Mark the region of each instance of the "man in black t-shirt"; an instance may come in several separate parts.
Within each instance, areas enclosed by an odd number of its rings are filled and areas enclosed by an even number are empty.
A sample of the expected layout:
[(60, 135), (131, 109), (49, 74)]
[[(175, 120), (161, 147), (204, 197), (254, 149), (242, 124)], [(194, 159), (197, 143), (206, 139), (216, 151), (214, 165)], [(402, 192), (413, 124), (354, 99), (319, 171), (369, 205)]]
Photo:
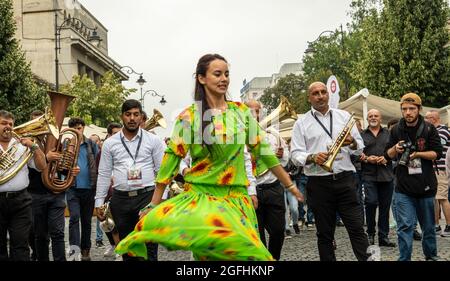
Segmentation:
[(385, 159), (398, 160), (398, 165), (395, 172), (397, 180), (394, 196), (396, 207), (397, 231), (400, 255), (398, 260), (407, 261), (411, 259), (414, 225), (416, 215), (423, 233), (422, 246), (426, 260), (437, 260), (436, 236), (434, 222), (434, 198), (437, 188), (437, 180), (433, 168), (433, 161), (441, 157), (443, 148), (436, 128), (428, 122), (419, 114), (422, 104), (420, 97), (412, 92), (403, 96), (401, 100), (401, 109), (403, 118), (391, 129), (389, 141), (386, 146)]

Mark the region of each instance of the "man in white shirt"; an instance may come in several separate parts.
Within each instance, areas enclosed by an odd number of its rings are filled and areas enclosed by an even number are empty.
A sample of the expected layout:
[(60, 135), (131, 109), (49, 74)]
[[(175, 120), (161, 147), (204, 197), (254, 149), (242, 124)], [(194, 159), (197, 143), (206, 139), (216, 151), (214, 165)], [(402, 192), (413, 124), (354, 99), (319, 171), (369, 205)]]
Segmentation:
[[(256, 210), (261, 241), (266, 245), (265, 229), (269, 234), (268, 250), (276, 260), (280, 259), (282, 247), (284, 242), (284, 236), (286, 220), (285, 219), (286, 206), (285, 201), (285, 189), (272, 172), (268, 171), (264, 173), (256, 175), (257, 186), (256, 191), (257, 191), (258, 207)], [(289, 152), (286, 144), (274, 129), (270, 128), (266, 134), (266, 139), (279, 159), (282, 167), (286, 167), (289, 159)], [(262, 107), (258, 101), (254, 100), (250, 100), (246, 104), (250, 109), (254, 117), (259, 121), (259, 113)]]
[[(151, 200), (155, 186), (154, 181), (161, 164), (165, 148), (163, 141), (158, 137), (140, 128), (142, 117), (142, 105), (136, 100), (126, 100), (122, 106), (122, 113), (121, 118), (124, 126), (121, 132), (114, 135), (106, 140), (103, 146), (99, 168), (95, 206), (97, 209), (98, 216), (101, 221), (105, 219), (103, 212), (99, 207), (104, 203), (111, 181), (112, 174), (114, 175), (113, 182), (113, 194), (110, 203), (111, 213), (116, 225), (120, 239), (124, 239), (132, 231), (139, 220), (139, 211), (147, 205)], [(148, 256), (150, 261), (157, 261), (157, 245), (149, 243), (147, 247)], [(134, 259), (127, 255), (123, 256), (124, 261)]]
[[(15, 144), (17, 150), (11, 153), (12, 159), (17, 159), (24, 153), (27, 148), (34, 154), (27, 164), (20, 169), (15, 176), (0, 185), (0, 261), (12, 260), (13, 261), (30, 261), (30, 253), (28, 239), (32, 222), (32, 198), (27, 189), (29, 184), (28, 169), (30, 167), (41, 171), (47, 167), (45, 156), (38, 145), (29, 138), (21, 138), (19, 143), (11, 134), (14, 124), (14, 116), (9, 112), (0, 109), (0, 160), (4, 161), (7, 155), (4, 153)], [(12, 174), (10, 169), (6, 171), (0, 168), (0, 179)], [(7, 231), (10, 237), (9, 254), (7, 248)], [(16, 169), (22, 162), (20, 161), (15, 163), (12, 169)]]
[(334, 235), (336, 224), (336, 211), (340, 215), (348, 232), (355, 255), (359, 261), (365, 261), (369, 257), (366, 252), (369, 246), (367, 236), (364, 231), (362, 215), (360, 211), (360, 205), (358, 201), (353, 175), (355, 168), (349, 156), (356, 153), (364, 148), (363, 141), (355, 125), (351, 130), (332, 166), (332, 172), (328, 172), (320, 166), (325, 163), (329, 156), (328, 150), (342, 130), (351, 116), (348, 112), (337, 109), (331, 109), (328, 104), (329, 96), (326, 85), (320, 82), (310, 84), (308, 95), (312, 108), (300, 118), (295, 123), (292, 135), (291, 146), (291, 157), (294, 164), (304, 167), (304, 172), (308, 179), (306, 188), (309, 202), (315, 216), (317, 232), (320, 261), (336, 261), (333, 244)]

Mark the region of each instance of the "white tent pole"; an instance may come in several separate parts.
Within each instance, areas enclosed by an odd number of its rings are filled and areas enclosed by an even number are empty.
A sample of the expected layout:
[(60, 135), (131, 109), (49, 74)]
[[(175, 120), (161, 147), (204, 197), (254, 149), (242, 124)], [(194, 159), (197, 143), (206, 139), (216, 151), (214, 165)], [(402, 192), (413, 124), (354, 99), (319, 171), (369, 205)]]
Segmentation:
[(363, 127), (364, 129), (368, 127), (367, 114), (368, 116), (368, 103), (367, 98), (369, 95), (369, 93), (367, 89), (362, 89), (365, 90), (362, 94), (363, 100), (363, 122), (364, 126)]
[(447, 109), (447, 125), (450, 126), (450, 107), (448, 108)]

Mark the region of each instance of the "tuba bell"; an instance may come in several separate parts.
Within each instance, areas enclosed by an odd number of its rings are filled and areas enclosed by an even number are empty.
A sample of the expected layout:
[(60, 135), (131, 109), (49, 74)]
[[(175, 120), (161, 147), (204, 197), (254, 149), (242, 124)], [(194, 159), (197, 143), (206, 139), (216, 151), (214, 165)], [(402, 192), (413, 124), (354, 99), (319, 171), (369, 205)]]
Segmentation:
[(162, 114), (156, 109), (153, 110), (154, 113), (152, 117), (147, 121), (144, 128), (145, 128), (145, 130), (149, 131), (157, 127), (167, 128), (167, 124)]
[(8, 150), (0, 154), (0, 184), (4, 184), (16, 176), (19, 171), (24, 167), (33, 156), (35, 154), (27, 147), (22, 154), (17, 155), (18, 147), (20, 143), (20, 138), (29, 137), (34, 138), (34, 142), (37, 143), (37, 137), (45, 135), (54, 135), (58, 136), (59, 130), (54, 117), (52, 111), (47, 108), (45, 114), (35, 119), (13, 128), (13, 130), (9, 132), (15, 140), (13, 144), (8, 149)]
[(296, 113), (293, 107), (286, 97), (281, 95), (280, 99), (280, 103), (278, 107), (269, 115), (267, 116), (261, 121), (259, 123), (260, 126), (265, 129), (265, 128), (269, 127), (276, 122), (276, 121), (281, 122), (288, 119), (292, 119), (296, 120), (298, 118)]
[[(42, 180), (45, 186), (51, 191), (56, 194), (63, 192), (71, 187), (75, 178), (72, 173), (72, 169), (76, 167), (80, 144), (83, 140), (83, 136), (76, 129), (66, 128), (57, 135), (48, 136), (45, 145), (45, 153), (51, 151), (55, 151), (61, 154), (63, 156), (58, 160), (49, 162), (47, 166), (42, 173)], [(56, 122), (61, 128), (66, 110), (69, 104), (74, 97), (72, 96), (56, 92), (48, 92), (51, 100), (51, 106), (55, 116)]]

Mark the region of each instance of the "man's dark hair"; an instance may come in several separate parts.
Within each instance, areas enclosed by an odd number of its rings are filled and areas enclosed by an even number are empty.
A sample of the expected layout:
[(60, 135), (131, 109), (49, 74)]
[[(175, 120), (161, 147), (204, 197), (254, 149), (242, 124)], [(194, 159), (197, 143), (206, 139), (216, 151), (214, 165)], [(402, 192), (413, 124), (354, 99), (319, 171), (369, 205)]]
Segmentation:
[(116, 128), (122, 128), (122, 124), (114, 122), (112, 123), (110, 123), (107, 127), (107, 133), (110, 135), (112, 135), (112, 130)]
[(14, 115), (10, 112), (4, 110), (0, 110), (0, 117), (6, 119), (11, 119), (15, 120)]
[(399, 119), (397, 118), (392, 118), (394, 119), (390, 119), (387, 124), (388, 129), (389, 128), (394, 125), (398, 123), (399, 121)]
[(85, 124), (85, 121), (83, 119), (76, 117), (72, 118), (68, 121), (68, 126), (69, 128), (73, 128), (78, 125), (82, 125), (84, 128)]
[(40, 116), (44, 114), (44, 112), (40, 110), (34, 110), (30, 115), (31, 119), (32, 118), (35, 116)]
[(129, 110), (133, 109), (134, 108), (138, 108), (141, 114), (143, 112), (141, 103), (139, 101), (132, 99), (128, 99), (130, 100), (127, 100), (123, 103), (122, 108), (121, 110), (122, 114)]
[(144, 122), (147, 121), (148, 117), (145, 111), (142, 111), (142, 119)]

